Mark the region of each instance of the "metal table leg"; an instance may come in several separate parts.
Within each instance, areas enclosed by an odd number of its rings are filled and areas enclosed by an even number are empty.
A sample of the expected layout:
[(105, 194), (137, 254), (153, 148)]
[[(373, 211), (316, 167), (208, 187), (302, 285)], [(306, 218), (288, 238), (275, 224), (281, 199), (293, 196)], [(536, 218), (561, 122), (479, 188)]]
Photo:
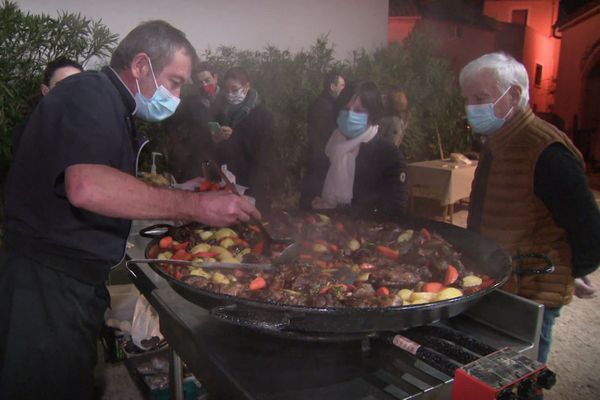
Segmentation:
[(169, 351), (170, 358), (169, 383), (171, 399), (180, 400), (184, 400), (183, 383), (183, 373), (182, 362), (180, 358), (174, 350), (171, 347)]

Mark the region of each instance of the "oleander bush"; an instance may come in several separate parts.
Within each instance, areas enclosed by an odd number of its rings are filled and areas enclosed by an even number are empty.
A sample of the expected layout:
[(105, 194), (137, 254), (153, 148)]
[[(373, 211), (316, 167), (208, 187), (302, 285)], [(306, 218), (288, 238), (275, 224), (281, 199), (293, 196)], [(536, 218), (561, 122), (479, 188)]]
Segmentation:
[[(322, 90), (322, 78), (327, 71), (336, 70), (342, 72), (348, 80), (369, 79), (377, 83), (383, 92), (391, 86), (401, 86), (407, 94), (412, 117), (410, 127), (401, 146), (409, 162), (436, 158), (454, 151), (463, 151), (469, 147), (469, 134), (464, 125), (464, 112), (455, 74), (445, 59), (436, 56), (436, 44), (427, 33), (414, 31), (402, 45), (396, 43), (372, 52), (356, 49), (351, 60), (342, 61), (334, 59), (334, 44), (325, 36), (320, 38), (309, 48), (295, 53), (270, 46), (260, 50), (243, 50), (228, 46), (199, 52), (202, 59), (214, 63), (222, 76), (229, 67), (241, 66), (247, 69), (263, 103), (274, 114), (275, 128), (271, 192), (277, 205), (293, 206), (297, 199), (300, 181), (305, 169), (305, 159), (307, 147), (306, 118), (309, 106)], [(38, 91), (41, 73), (47, 61), (59, 56), (67, 56), (83, 63), (95, 55), (107, 62), (117, 40), (100, 21), (94, 21), (80, 15), (64, 12), (55, 18), (45, 15), (33, 15), (21, 12), (14, 2), (4, 0), (0, 9), (0, 42), (3, 48), (0, 57), (0, 184), (2, 184), (10, 157), (10, 137), (13, 128), (25, 118), (31, 106), (31, 100)], [(165, 152), (167, 142), (162, 124), (139, 123), (138, 130), (152, 140), (143, 150), (141, 163), (142, 169), (148, 170), (151, 151)]]
[(23, 13), (13, 1), (3, 0), (0, 6), (0, 221), (2, 215), (3, 193), (4, 181), (11, 158), (11, 136), (15, 127), (22, 123), (38, 99), (43, 70), (49, 61), (62, 56), (67, 57), (83, 64), (93, 57), (107, 58), (117, 43), (118, 36), (110, 33), (109, 29), (99, 20), (93, 20), (78, 14), (62, 11), (56, 18), (43, 14)]

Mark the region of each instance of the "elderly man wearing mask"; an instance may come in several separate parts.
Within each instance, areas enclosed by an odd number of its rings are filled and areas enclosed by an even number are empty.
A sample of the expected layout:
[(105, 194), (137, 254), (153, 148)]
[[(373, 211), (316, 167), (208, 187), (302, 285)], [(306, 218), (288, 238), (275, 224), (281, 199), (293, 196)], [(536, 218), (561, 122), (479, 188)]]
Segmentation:
[[(528, 74), (524, 66), (509, 55), (502, 53), (490, 53), (473, 60), (462, 69), (459, 80), (466, 103), (467, 118), (474, 132), (482, 135), (483, 147), (472, 188), (467, 227), (498, 243), (511, 254), (541, 253), (549, 257), (555, 265), (555, 271), (547, 275), (511, 276), (504, 289), (545, 305), (538, 359), (546, 363), (550, 348), (552, 327), (561, 307), (571, 301), (574, 291), (574, 279), (583, 277), (597, 269), (600, 259), (600, 213), (587, 183), (582, 156), (565, 134), (552, 125), (535, 116), (529, 106)], [(537, 268), (526, 263), (519, 268)]]

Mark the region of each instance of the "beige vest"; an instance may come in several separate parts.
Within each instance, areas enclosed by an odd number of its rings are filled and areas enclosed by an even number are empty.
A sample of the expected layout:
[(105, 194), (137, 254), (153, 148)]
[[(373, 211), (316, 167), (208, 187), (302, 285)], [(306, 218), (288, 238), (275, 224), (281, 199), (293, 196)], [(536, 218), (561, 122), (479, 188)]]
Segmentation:
[[(555, 223), (552, 216), (541, 200), (534, 195), (534, 174), (537, 161), (541, 153), (552, 143), (561, 143), (583, 162), (582, 156), (565, 134), (552, 125), (536, 117), (529, 108), (511, 118), (499, 132), (488, 139), (486, 145), (491, 152), (493, 158), (488, 178), (485, 198), (483, 206), (480, 234), (497, 242), (512, 255), (532, 253), (540, 253), (549, 257), (555, 263), (555, 270), (552, 274), (520, 277), (513, 274), (504, 289), (551, 307), (558, 307), (571, 301), (574, 289), (571, 260), (571, 249), (564, 230)], [(522, 261), (512, 266), (522, 268), (540, 268), (540, 261)], [(472, 186), (477, 184), (477, 175)]]

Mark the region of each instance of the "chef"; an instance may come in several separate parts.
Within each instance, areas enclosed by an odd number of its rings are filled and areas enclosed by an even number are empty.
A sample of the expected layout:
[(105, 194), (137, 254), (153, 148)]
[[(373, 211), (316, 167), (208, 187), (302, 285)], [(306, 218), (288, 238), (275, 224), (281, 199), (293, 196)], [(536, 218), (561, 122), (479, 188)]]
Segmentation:
[(178, 106), (181, 86), (189, 78), (195, 51), (183, 33), (163, 21), (150, 21), (137, 26), (122, 41), (113, 54), (110, 65), (99, 72), (84, 72), (68, 79), (45, 96), (31, 115), (14, 158), (6, 186), (5, 231), (5, 251), (0, 262), (0, 399), (88, 399), (93, 397), (93, 371), (96, 361), (96, 340), (109, 300), (105, 284), (110, 268), (122, 259), (132, 219), (169, 219), (199, 221), (211, 225), (221, 226), (261, 215), (245, 198), (225, 193), (202, 194), (152, 187), (135, 178), (136, 144), (134, 116), (149, 121), (160, 121), (170, 116)]

